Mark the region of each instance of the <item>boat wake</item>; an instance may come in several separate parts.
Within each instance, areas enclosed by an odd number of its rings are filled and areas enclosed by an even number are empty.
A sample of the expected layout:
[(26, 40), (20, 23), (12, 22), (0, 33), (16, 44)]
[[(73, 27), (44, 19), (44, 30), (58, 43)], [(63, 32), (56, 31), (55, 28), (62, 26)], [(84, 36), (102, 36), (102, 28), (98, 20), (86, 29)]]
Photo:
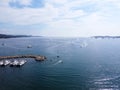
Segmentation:
[(57, 65), (64, 62), (62, 61), (64, 60), (59, 60), (53, 63), (50, 64), (52, 65), (48, 65), (48, 67), (52, 67)]
[(58, 65), (56, 64), (64, 63), (62, 62), (64, 61), (60, 60), (53, 64), (54, 65)]

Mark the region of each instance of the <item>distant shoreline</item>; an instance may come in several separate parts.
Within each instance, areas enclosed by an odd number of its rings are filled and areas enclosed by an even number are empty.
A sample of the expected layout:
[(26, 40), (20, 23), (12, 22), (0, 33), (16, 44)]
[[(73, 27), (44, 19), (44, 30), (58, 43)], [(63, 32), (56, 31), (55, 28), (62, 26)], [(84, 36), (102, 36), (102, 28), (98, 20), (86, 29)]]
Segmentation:
[[(0, 34), (0, 39), (7, 39), (12, 38), (16, 38), (29, 37), (45, 37), (43, 36), (38, 36), (26, 35), (12, 35), (4, 34)], [(119, 39), (120, 37), (120, 36), (92, 36), (88, 38), (103, 39)], [(89, 37), (85, 37), (87, 38)], [(80, 38), (80, 37), (79, 36), (79, 38)]]
[(14, 38), (27, 37), (34, 37), (30, 35), (12, 35), (0, 34), (0, 39), (3, 39)]
[(112, 39), (116, 39), (120, 38), (120, 36), (93, 36), (90, 38), (100, 39), (98, 38), (103, 39), (109, 38), (108, 39), (110, 38)]

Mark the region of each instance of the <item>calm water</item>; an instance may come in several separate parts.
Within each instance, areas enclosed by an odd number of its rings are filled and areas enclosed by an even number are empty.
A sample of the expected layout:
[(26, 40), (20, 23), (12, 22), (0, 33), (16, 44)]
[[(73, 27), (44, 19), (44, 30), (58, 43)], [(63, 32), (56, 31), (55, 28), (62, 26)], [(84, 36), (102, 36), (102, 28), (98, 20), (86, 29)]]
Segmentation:
[[(0, 56), (13, 55), (35, 54), (40, 55), (38, 54), (47, 56), (47, 60), (43, 62), (37, 62), (32, 59), (27, 59), (28, 62), (22, 67), (20, 68), (12, 68), (8, 66), (6, 67), (0, 67), (0, 90), (120, 90), (120, 39), (105, 39), (75, 38), (20, 38), (16, 39), (0, 39), (0, 50)], [(28, 45), (32, 45), (32, 48), (27, 48)], [(1, 45), (3, 43), (5, 43), (5, 47)], [(57, 56), (61, 56), (58, 59)]]

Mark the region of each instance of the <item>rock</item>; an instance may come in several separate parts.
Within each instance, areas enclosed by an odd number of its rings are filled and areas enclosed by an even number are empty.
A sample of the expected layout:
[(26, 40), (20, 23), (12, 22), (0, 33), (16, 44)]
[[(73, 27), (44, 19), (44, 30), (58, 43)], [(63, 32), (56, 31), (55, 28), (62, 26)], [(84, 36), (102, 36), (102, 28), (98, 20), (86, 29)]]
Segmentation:
[(44, 56), (38, 56), (34, 59), (37, 61), (43, 61), (47, 58)]

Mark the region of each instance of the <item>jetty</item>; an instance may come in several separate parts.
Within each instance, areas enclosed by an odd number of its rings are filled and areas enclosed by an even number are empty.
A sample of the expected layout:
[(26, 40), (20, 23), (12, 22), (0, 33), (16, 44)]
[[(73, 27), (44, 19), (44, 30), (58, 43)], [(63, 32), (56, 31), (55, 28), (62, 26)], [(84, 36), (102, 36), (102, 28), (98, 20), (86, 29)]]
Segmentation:
[(17, 55), (15, 56), (0, 56), (0, 60), (8, 59), (12, 59), (23, 58), (32, 58), (36, 60), (37, 61), (43, 61), (47, 58), (45, 56), (37, 55)]

